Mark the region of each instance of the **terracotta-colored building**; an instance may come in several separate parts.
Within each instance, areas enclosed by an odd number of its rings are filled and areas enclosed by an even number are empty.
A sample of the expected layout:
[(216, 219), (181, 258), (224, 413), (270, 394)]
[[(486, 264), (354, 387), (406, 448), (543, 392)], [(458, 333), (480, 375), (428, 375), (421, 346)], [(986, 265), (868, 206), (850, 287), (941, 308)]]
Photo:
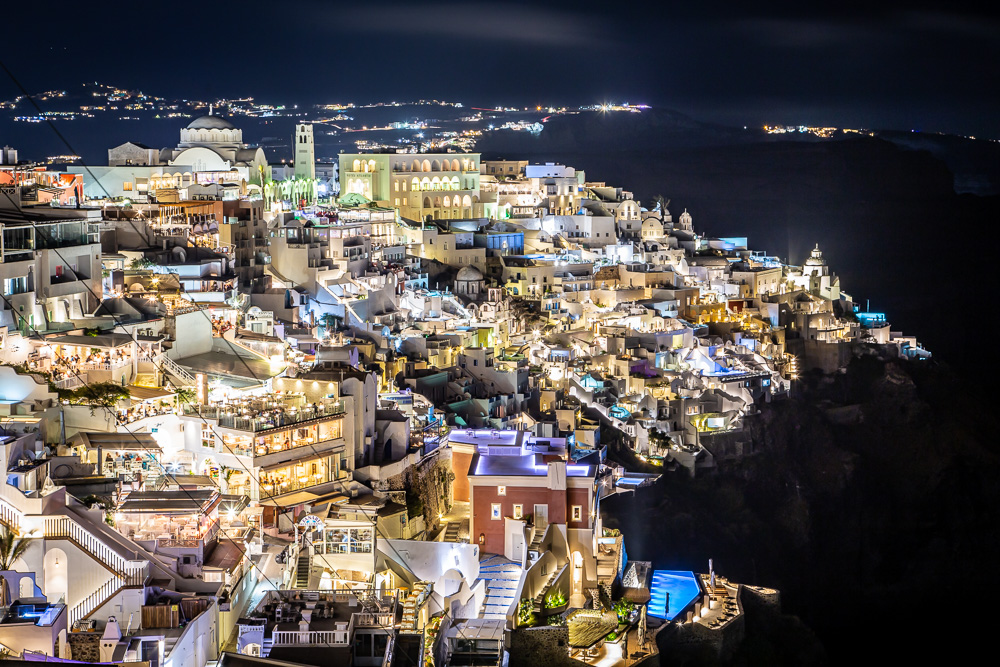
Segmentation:
[[(566, 536), (573, 564), (582, 570), (574, 579), (585, 586), (596, 580), (596, 542), (601, 530), (596, 489), (598, 464), (569, 462), (564, 438), (539, 438), (521, 431), (479, 432), (464, 439), (480, 441), (463, 443), (463, 448), (475, 447), (467, 473), (470, 504), (470, 535), (480, 546), (483, 554), (495, 553), (523, 563), (532, 547), (525, 535), (541, 536), (550, 524)], [(536, 530), (524, 530), (530, 523)]]

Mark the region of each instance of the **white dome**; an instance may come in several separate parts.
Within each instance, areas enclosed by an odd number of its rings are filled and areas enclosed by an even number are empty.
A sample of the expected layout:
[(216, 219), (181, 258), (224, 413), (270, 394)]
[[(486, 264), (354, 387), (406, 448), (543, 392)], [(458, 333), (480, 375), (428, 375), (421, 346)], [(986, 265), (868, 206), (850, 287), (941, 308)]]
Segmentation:
[(235, 129), (234, 125), (224, 118), (218, 116), (206, 115), (197, 118), (187, 125), (187, 129)]
[(465, 266), (459, 270), (456, 280), (461, 281), (477, 281), (483, 279), (483, 274), (475, 268), (471, 266)]

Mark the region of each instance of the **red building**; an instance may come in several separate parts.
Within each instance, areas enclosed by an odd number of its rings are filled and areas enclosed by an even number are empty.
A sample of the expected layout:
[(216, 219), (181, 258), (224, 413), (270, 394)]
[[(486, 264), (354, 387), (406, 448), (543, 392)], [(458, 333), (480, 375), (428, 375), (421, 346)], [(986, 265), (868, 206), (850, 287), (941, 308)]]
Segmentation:
[[(470, 506), (470, 535), (480, 544), (482, 553), (501, 554), (514, 561), (523, 563), (534, 542), (539, 541), (549, 524), (565, 535), (574, 569), (574, 580), (578, 586), (591, 586), (596, 579), (596, 544), (600, 529), (596, 485), (599, 465), (569, 462), (564, 438), (538, 438), (522, 431), (480, 432), (463, 439), (476, 441), (462, 444), (476, 447), (467, 472)], [(452, 432), (453, 447), (457, 438), (466, 434)]]

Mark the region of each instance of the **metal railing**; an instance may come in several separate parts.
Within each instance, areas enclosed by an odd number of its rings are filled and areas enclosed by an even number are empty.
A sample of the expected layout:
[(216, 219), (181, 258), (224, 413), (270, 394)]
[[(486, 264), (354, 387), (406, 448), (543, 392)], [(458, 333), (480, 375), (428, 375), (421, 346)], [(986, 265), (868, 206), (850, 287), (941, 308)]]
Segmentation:
[(227, 413), (231, 408), (224, 406), (187, 404), (183, 405), (183, 414), (187, 416), (199, 416), (209, 419), (217, 420), (220, 427), (246, 431), (264, 431), (292, 425), (302, 422), (323, 417), (340, 415), (345, 413), (344, 401), (340, 400), (335, 402), (319, 406), (315, 409), (309, 407), (298, 409), (294, 412), (285, 412), (273, 417), (259, 417), (243, 416)]
[(160, 364), (173, 375), (191, 385), (195, 385), (196, 381), (195, 376), (162, 353), (154, 357), (154, 362)]

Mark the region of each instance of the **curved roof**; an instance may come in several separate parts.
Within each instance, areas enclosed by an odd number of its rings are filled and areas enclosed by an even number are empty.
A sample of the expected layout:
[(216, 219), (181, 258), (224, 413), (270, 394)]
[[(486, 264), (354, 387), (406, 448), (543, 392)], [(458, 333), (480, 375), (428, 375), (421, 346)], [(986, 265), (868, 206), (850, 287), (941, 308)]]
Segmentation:
[(455, 280), (464, 281), (477, 281), (483, 279), (483, 274), (475, 268), (471, 266), (465, 266), (460, 269)]
[(187, 125), (187, 129), (234, 129), (234, 125), (224, 118), (218, 116), (206, 115), (197, 118)]

